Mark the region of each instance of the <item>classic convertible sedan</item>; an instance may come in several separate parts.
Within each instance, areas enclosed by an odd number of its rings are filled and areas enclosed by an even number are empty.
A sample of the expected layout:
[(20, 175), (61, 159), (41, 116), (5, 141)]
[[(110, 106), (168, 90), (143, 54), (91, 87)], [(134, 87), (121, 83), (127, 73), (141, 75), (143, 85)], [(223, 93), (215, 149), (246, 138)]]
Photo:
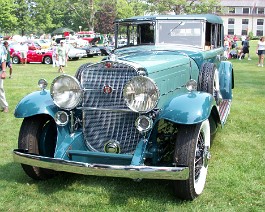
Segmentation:
[[(51, 64), (52, 62), (52, 51), (34, 50), (29, 50), (27, 56), (27, 63), (36, 63)], [(19, 64), (21, 62), (21, 58), (22, 59), (19, 51), (16, 51), (12, 53), (12, 60), (13, 64)]]

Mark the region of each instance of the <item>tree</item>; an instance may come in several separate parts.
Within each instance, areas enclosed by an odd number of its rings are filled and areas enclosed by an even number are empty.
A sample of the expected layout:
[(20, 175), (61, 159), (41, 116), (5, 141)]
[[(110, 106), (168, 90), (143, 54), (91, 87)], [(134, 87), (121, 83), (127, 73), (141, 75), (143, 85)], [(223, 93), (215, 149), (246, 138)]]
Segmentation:
[(116, 19), (117, 13), (116, 1), (110, 1), (102, 3), (101, 3), (98, 5), (100, 9), (96, 12), (95, 19), (95, 31), (98, 32), (105, 34), (112, 33), (114, 32), (113, 25), (114, 20)]
[(72, 14), (73, 23), (78, 23), (77, 27), (78, 25), (83, 26), (83, 29), (94, 30), (94, 18), (95, 14), (97, 11), (98, 0), (69, 0), (68, 3), (69, 8)]
[(34, 17), (33, 21), (33, 25), (31, 29), (29, 29), (29, 32), (32, 33), (39, 33), (37, 34), (48, 32), (55, 27), (55, 24), (53, 24), (53, 17), (52, 19), (53, 8), (55, 8), (55, 1), (53, 0), (34, 0), (34, 3), (31, 4), (30, 11), (32, 17)]
[(17, 5), (15, 11), (15, 15), (17, 19), (17, 23), (16, 26), (18, 31), (19, 29), (21, 35), (24, 36), (26, 31), (28, 31), (31, 27), (32, 29), (33, 23), (33, 19), (30, 12), (30, 8), (32, 3), (30, 0), (15, 0), (14, 3), (15, 4)]
[(148, 7), (147, 3), (143, 2), (145, 1), (139, 0), (127, 0), (128, 4), (132, 9), (134, 13), (135, 16), (143, 16), (148, 9)]
[(16, 7), (16, 5), (14, 5), (14, 1), (12, 0), (0, 0), (0, 6), (1, 10), (0, 17), (0, 27), (1, 31), (7, 33), (11, 31), (12, 31), (13, 26), (15, 26), (17, 21), (17, 18), (13, 15)]
[(149, 11), (154, 12), (158, 12), (156, 13), (163, 14), (168, 13), (173, 11), (176, 14), (190, 14), (199, 13), (197, 14), (204, 13), (213, 13), (220, 5), (220, 0), (170, 0), (147, 0), (147, 1), (149, 5)]

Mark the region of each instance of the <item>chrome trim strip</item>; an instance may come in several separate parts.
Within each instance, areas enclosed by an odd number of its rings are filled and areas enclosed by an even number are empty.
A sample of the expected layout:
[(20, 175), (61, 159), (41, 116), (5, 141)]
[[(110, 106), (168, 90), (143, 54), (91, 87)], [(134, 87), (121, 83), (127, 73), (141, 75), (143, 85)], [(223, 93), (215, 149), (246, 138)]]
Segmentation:
[(189, 167), (166, 167), (144, 166), (127, 166), (117, 165), (97, 164), (93, 164), (71, 161), (47, 157), (25, 153), (21, 150), (18, 149), (13, 151), (13, 157), (14, 161), (22, 164), (55, 170), (56, 171), (62, 171), (80, 174), (87, 175), (118, 177), (136, 179), (155, 179), (178, 180), (184, 180), (188, 179), (189, 175)]
[[(81, 90), (86, 91), (95, 91), (96, 92), (104, 90), (102, 89), (88, 89), (84, 88)], [(113, 91), (116, 91), (118, 89), (113, 89)]]
[(103, 111), (118, 112), (131, 112), (129, 113), (135, 112), (129, 109), (121, 109), (105, 108), (89, 107), (77, 107), (77, 109), (84, 110), (88, 110)]

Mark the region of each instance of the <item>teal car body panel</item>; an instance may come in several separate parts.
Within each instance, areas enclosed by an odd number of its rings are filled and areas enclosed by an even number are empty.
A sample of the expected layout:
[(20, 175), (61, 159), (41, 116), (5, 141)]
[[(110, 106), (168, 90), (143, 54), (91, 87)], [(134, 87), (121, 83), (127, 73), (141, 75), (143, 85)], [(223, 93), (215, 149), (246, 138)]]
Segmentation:
[(233, 68), (231, 63), (227, 61), (222, 61), (224, 62), (221, 62), (219, 70), (220, 86), (220, 90), (224, 99), (232, 99), (232, 90), (234, 87), (234, 83)]
[(165, 119), (175, 123), (182, 124), (194, 124), (199, 123), (205, 120), (209, 117), (212, 110), (212, 107), (216, 106), (216, 104), (213, 97), (207, 93), (199, 92), (189, 92), (191, 93), (186, 93), (178, 95), (173, 98), (167, 103), (164, 106), (159, 114), (159, 119)]
[(56, 107), (50, 95), (50, 92), (46, 90), (41, 90), (43, 91), (37, 91), (30, 94), (24, 97), (16, 106), (14, 114), (16, 118), (23, 118), (39, 114), (47, 114), (51, 116), (52, 117), (54, 117), (54, 114), (58, 111), (58, 107)]

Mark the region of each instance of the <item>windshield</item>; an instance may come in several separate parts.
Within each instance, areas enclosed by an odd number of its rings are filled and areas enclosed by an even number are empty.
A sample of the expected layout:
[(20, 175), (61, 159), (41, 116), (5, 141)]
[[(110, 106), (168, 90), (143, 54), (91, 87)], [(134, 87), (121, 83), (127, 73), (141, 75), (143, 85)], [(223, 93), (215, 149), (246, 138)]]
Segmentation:
[(190, 45), (198, 47), (203, 47), (203, 30), (204, 22), (196, 20), (159, 20), (155, 22), (144, 22), (124, 23), (120, 23), (117, 25), (116, 44), (116, 48), (120, 48), (125, 46), (146, 45), (166, 45), (171, 44), (186, 45)]
[(173, 44), (190, 45), (202, 47), (202, 27), (203, 26), (202, 22), (194, 21), (190, 20), (176, 21), (167, 20), (165, 21), (159, 21), (158, 23), (157, 44)]

